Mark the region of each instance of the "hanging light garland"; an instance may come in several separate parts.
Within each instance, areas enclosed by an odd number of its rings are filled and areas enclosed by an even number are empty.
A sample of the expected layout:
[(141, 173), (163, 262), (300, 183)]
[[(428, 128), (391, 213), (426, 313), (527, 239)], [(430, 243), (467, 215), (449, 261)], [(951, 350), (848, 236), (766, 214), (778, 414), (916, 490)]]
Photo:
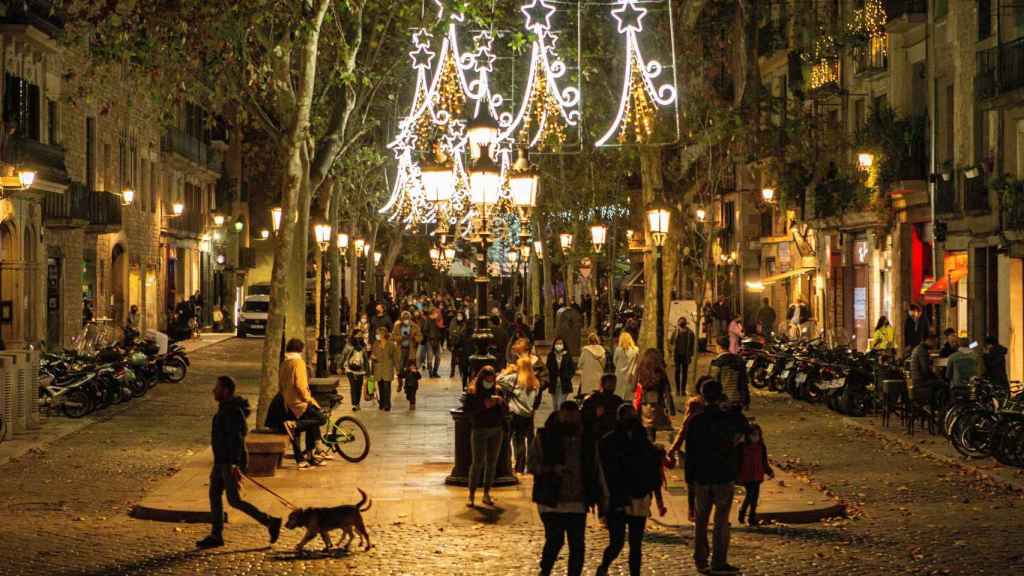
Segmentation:
[(640, 144), (649, 143), (654, 131), (654, 122), (659, 107), (673, 106), (677, 99), (674, 76), (672, 82), (655, 86), (665, 68), (657, 60), (645, 61), (640, 49), (637, 35), (643, 31), (642, 21), (647, 14), (647, 9), (637, 6), (636, 0), (620, 0), (611, 12), (617, 23), (617, 31), (625, 37), (626, 53), (623, 87), (618, 112), (612, 124), (595, 145), (604, 146), (614, 134), (619, 144), (635, 143)]

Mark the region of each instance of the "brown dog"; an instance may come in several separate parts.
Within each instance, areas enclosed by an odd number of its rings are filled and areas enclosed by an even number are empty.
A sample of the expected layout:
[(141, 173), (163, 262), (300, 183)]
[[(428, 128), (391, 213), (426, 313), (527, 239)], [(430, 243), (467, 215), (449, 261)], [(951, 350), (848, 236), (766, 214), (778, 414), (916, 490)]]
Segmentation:
[(372, 503), (361, 489), (356, 488), (361, 495), (361, 499), (356, 505), (345, 505), (328, 508), (300, 508), (290, 512), (286, 525), (287, 529), (294, 529), (300, 527), (305, 527), (307, 531), (296, 547), (296, 553), (302, 553), (305, 545), (318, 534), (325, 544), (325, 550), (331, 549), (333, 545), (329, 534), (331, 530), (341, 529), (347, 537), (344, 547), (348, 549), (357, 531), (365, 551), (371, 547), (370, 540), (361, 513), (370, 509)]

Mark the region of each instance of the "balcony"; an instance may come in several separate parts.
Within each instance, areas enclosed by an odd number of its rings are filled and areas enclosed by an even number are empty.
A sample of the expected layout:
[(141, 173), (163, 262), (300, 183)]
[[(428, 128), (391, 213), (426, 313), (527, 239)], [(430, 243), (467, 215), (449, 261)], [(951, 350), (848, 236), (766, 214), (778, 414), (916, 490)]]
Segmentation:
[(35, 171), (37, 178), (37, 185), (46, 182), (64, 186), (70, 184), (65, 165), (65, 153), (62, 147), (42, 143), (36, 140), (17, 136), (13, 136), (6, 149), (4, 161), (13, 164), (22, 165)]
[(984, 178), (980, 176), (973, 178), (968, 178), (964, 177), (963, 184), (963, 208), (965, 212), (987, 212), (990, 210), (989, 195), (989, 190)]
[(166, 224), (165, 229), (175, 235), (186, 236), (197, 238), (206, 231), (206, 219), (205, 214), (198, 210), (190, 209), (187, 206), (185, 210), (180, 216), (173, 217), (165, 216), (165, 220)]
[(223, 159), (221, 154), (197, 138), (179, 129), (168, 128), (161, 138), (161, 152), (177, 154), (201, 168), (217, 172), (221, 171)]
[(888, 18), (887, 29), (890, 32), (904, 32), (916, 24), (922, 24), (927, 21), (928, 5), (927, 0), (883, 0), (883, 4)]
[(870, 38), (867, 45), (859, 48), (854, 53), (854, 61), (856, 68), (856, 75), (863, 76), (877, 74), (884, 72), (888, 69), (887, 37), (884, 35)]
[(815, 63), (811, 65), (808, 77), (808, 89), (816, 96), (824, 96), (832, 93), (838, 91), (841, 75), (841, 61), (837, 58), (832, 59), (830, 58)]
[[(1024, 87), (1024, 38), (1000, 46), (978, 51), (975, 81), (975, 91), (979, 100), (989, 100)], [(999, 106), (998, 102), (992, 105)]]

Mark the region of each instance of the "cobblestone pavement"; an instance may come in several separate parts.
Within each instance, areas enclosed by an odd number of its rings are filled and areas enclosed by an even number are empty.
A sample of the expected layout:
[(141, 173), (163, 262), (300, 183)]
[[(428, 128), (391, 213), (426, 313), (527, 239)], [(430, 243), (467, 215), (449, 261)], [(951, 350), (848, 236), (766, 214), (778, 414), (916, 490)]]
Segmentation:
[[(228, 525), (228, 546), (212, 552), (195, 552), (192, 544), (208, 530), (205, 526), (136, 521), (126, 513), (153, 485), (174, 472), (184, 457), (206, 445), (213, 402), (209, 394), (213, 374), (227, 372), (239, 378), (242, 391), (253, 390), (258, 373), (259, 340), (230, 340), (195, 353), (189, 377), (180, 384), (163, 384), (128, 410), (0, 467), (0, 574), (440, 574), (534, 574), (543, 534), (537, 521), (452, 527), (433, 523), (413, 524), (399, 520), (369, 526), (376, 546), (367, 552), (297, 558), (290, 552), (300, 533), (287, 531), (273, 549), (266, 548), (266, 534), (257, 524)], [(849, 425), (823, 409), (772, 396), (756, 398), (752, 413), (765, 428), (771, 456), (778, 463), (849, 503), (853, 518), (806, 526), (734, 529), (730, 559), (748, 574), (786, 575), (819, 574), (1012, 574), (1024, 569), (1022, 497), (951, 466), (923, 457)], [(695, 574), (690, 555), (691, 531), (653, 525), (645, 541), (644, 574)], [(588, 529), (587, 572), (592, 570), (606, 538), (596, 522)], [(625, 574), (621, 559), (612, 573)]]

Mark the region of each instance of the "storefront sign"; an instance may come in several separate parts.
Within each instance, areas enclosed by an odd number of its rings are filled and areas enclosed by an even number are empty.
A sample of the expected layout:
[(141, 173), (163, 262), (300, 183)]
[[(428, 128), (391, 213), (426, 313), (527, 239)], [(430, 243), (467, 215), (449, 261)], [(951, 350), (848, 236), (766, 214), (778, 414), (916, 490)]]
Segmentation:
[(869, 254), (869, 248), (866, 238), (861, 240), (857, 240), (854, 245), (854, 251), (855, 265), (867, 265), (867, 258)]
[(865, 320), (867, 317), (867, 291), (866, 287), (856, 287), (854, 290), (854, 320)]

